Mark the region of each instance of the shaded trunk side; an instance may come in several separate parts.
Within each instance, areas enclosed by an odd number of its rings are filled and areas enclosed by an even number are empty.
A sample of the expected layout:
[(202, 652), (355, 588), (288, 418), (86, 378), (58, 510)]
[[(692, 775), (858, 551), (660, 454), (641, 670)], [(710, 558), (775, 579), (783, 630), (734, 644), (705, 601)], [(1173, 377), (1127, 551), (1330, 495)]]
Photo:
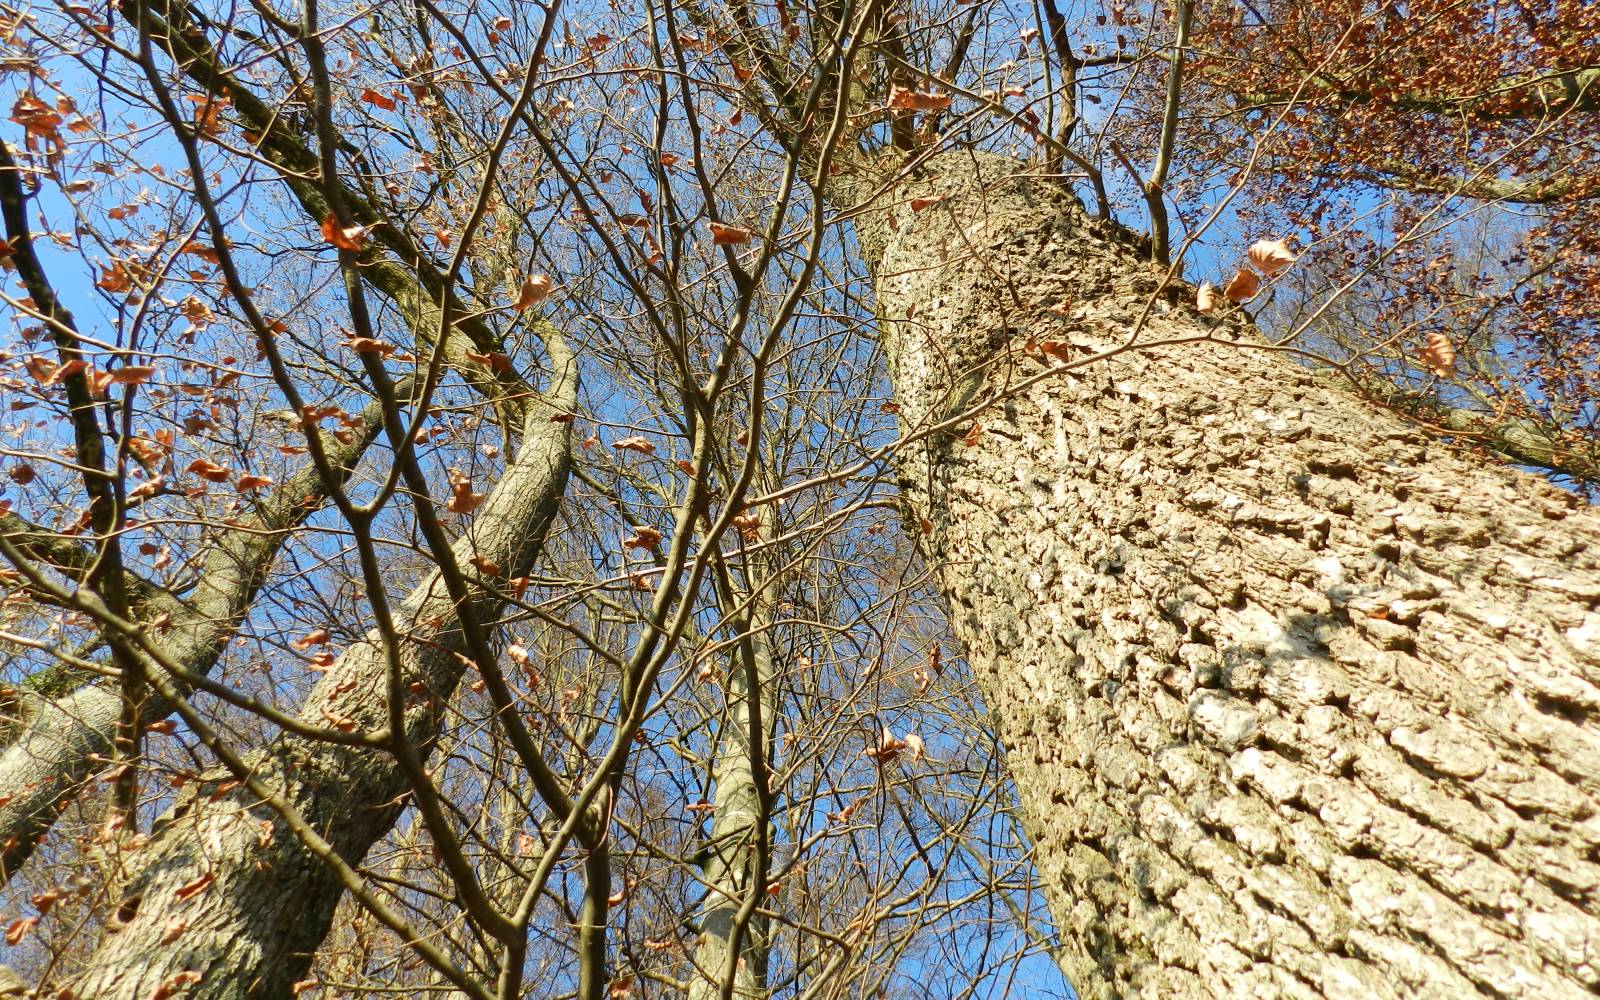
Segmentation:
[(1124, 342), (1159, 279), (1117, 233), (1087, 219), (1070, 195), (999, 157), (947, 154), (885, 201), (948, 194), (935, 210), (876, 214), (864, 226), (904, 429), (913, 430), (1010, 385), (1014, 393), (976, 418), (901, 453), (902, 489), (926, 525), (923, 540), (1004, 743), (1072, 982), (1085, 997), (1594, 997), (1600, 985), (1600, 514), (1543, 481), (1464, 456), (1265, 349), (1251, 329), (1160, 302), (1141, 341), (1208, 335), (1207, 341), (1135, 350), (1018, 388), (1055, 361), (1019, 351), (1024, 339), (1054, 340), (1074, 359)]

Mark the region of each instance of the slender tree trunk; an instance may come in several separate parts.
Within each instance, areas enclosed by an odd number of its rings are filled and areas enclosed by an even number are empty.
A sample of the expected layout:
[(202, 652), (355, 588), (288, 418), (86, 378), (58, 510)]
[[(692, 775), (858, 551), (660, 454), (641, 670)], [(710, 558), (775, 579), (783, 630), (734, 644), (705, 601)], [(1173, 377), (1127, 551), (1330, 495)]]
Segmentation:
[[(725, 995), (745, 1000), (766, 996), (768, 922), (758, 914), (741, 922), (741, 914), (752, 891), (759, 876), (755, 840), (769, 820), (757, 778), (756, 744), (769, 761), (777, 707), (773, 694), (773, 664), (770, 637), (771, 589), (753, 598), (743, 587), (727, 586), (722, 595), (725, 612), (734, 613), (735, 606), (748, 601), (751, 607), (742, 616), (747, 622), (748, 639), (735, 648), (726, 684), (726, 711), (713, 765), (714, 807), (712, 827), (701, 870), (708, 890), (698, 917), (700, 936), (694, 955), (695, 972), (688, 987), (689, 1000), (716, 1000)], [(737, 948), (730, 993), (727, 988), (727, 971)]]
[(1600, 516), (1569, 494), (1492, 462), (1473, 460), (1312, 377), (1240, 324), (1199, 316), (1185, 302), (1156, 303), (1138, 349), (1026, 382), (1061, 360), (1020, 350), (1029, 337), (1074, 360), (1124, 343), (1159, 280), (1125, 239), (1087, 218), (1065, 191), (998, 157), (945, 155), (879, 204), (945, 193), (947, 201), (917, 214), (898, 207), (867, 217), (861, 233), (872, 264), (902, 421), (912, 432), (992, 393), (1003, 401), (902, 453), (901, 477), (959, 633), (1003, 739), (1073, 983), (1085, 997), (1594, 997), (1600, 982)]
[[(137, 856), (122, 911), (72, 990), (80, 1000), (142, 1000), (187, 971), (202, 975), (182, 996), (218, 1000), (288, 998), (326, 932), (344, 887), (330, 866), (307, 851), (267, 805), (225, 773), (195, 784), (157, 824), (150, 844)], [(249, 760), (253, 774), (295, 809), (346, 863), (356, 864), (398, 818), (409, 784), (389, 751), (319, 742), (288, 734)], [(570, 463), (570, 424), (548, 422), (551, 412), (570, 412), (574, 404), (570, 382), (554, 407), (530, 406), (521, 449), (455, 546), (455, 559), (464, 568), (474, 555), (497, 564), (500, 580), (525, 574), (539, 551), (558, 504)], [(403, 670), (401, 688), (425, 692), (405, 711), (406, 739), (424, 755), (437, 737), (446, 705), (463, 672), (466, 653), (459, 609), (435, 571), (424, 580), (395, 613)], [(345, 651), (308, 696), (298, 716), (308, 725), (327, 726), (331, 717), (348, 719), (361, 732), (387, 726), (385, 638), (375, 635)], [(472, 576), (469, 600), (479, 620), (493, 621), (503, 603), (500, 589)]]

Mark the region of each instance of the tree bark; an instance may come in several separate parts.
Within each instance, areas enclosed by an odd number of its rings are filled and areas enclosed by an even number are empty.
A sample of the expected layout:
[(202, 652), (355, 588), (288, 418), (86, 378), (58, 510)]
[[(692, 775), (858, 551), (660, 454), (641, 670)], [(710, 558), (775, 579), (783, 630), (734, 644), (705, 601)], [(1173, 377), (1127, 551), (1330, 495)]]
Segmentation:
[[(15, 740), (0, 753), (0, 788), (7, 793), (0, 805), (0, 885), (27, 861), (64, 806), (105, 762), (124, 703), (116, 682), (85, 683), (56, 697), (24, 687), (16, 691), (12, 713)], [(183, 600), (157, 587), (130, 588), (141, 620), (167, 614), (171, 622), (164, 631), (153, 633), (154, 641), (177, 663), (193, 674), (207, 675), (237, 630), (282, 545), (309, 514), (320, 508), (329, 491), (314, 467), (306, 465), (271, 492), (244, 530), (225, 530), (206, 554), (193, 593)], [(345, 445), (329, 436), (324, 444), (331, 467), (341, 478), (350, 475), (381, 426), (381, 411), (375, 403), (364, 411), (362, 429)], [(156, 692), (149, 692), (140, 709), (142, 725), (166, 718), (174, 708)], [(23, 534), (7, 532), (7, 538), (25, 549)], [(147, 662), (146, 671), (162, 669), (153, 662)]]
[(759, 914), (744, 915), (752, 892), (764, 903), (765, 886), (755, 886), (764, 876), (755, 843), (771, 816), (758, 781), (766, 782), (778, 707), (773, 695), (774, 671), (770, 632), (773, 597), (770, 585), (758, 594), (725, 578), (721, 592), (725, 615), (742, 617), (747, 634), (730, 659), (726, 691), (726, 710), (711, 772), (715, 788), (712, 826), (701, 867), (707, 891), (698, 916), (699, 936), (693, 959), (695, 970), (687, 992), (690, 1000), (719, 1000), (724, 996), (748, 1000), (767, 996), (769, 922)]
[[(194, 1000), (287, 999), (327, 931), (344, 886), (331, 866), (307, 850), (275, 812), (226, 771), (187, 787), (183, 796), (157, 823), (150, 843), (136, 858), (120, 913), (72, 989), (80, 1000), (141, 1000), (186, 972), (201, 976), (183, 995)], [(426, 757), (467, 660), (462, 609), (447, 592), (440, 571), (433, 572), (395, 610), (396, 637), (370, 634), (367, 641), (349, 648), (311, 691), (298, 714), (304, 724), (325, 728), (332, 717), (346, 719), (360, 733), (388, 726), (386, 642), (401, 642), (401, 689), (424, 692), (406, 706), (404, 737), (418, 754)], [(569, 368), (554, 401), (529, 405), (521, 449), (453, 549), (462, 568), (476, 555), (500, 567), (493, 579), (468, 573), (468, 602), (479, 621), (491, 621), (505, 603), (501, 581), (527, 573), (554, 517), (570, 465), (570, 424), (549, 422), (551, 414), (571, 412), (575, 404), (573, 359), (551, 347), (558, 366)], [(399, 817), (410, 785), (391, 751), (285, 735), (248, 761), (251, 774), (286, 803), (346, 862), (354, 866)]]
[[(1124, 236), (1087, 218), (1070, 194), (1001, 157), (947, 154), (895, 189), (862, 222), (904, 431), (918, 431), (989, 395), (999, 399), (976, 418), (907, 446), (900, 459), (901, 482), (1007, 753), (1072, 982), (1084, 997), (1594, 997), (1600, 986), (1600, 517), (1576, 498), (1530, 476), (1465, 457), (1385, 412), (1330, 387), (1260, 341), (1246, 323), (1200, 316), (1185, 302), (1157, 302), (1133, 349), (1074, 368), (1076, 361), (1124, 344), (1161, 280)], [(942, 193), (946, 201), (917, 214), (896, 205)], [(1051, 342), (1055, 357), (1021, 351), (1026, 339)]]

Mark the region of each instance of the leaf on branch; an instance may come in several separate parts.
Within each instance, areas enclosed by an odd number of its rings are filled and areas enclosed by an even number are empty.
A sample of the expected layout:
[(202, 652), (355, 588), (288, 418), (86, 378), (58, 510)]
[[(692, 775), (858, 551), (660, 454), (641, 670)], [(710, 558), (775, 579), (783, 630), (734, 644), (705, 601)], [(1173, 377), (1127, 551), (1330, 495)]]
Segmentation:
[(366, 227), (359, 226), (343, 227), (332, 213), (322, 220), (320, 228), (322, 238), (339, 250), (356, 252), (362, 249), (368, 231)]
[(251, 492), (271, 486), (274, 482), (273, 478), (252, 474), (242, 474), (236, 482), (236, 488), (241, 492)]
[(1198, 312), (1205, 314), (1213, 313), (1215, 309), (1215, 291), (1213, 285), (1209, 282), (1203, 282), (1196, 292), (1196, 301), (1195, 305)]
[(64, 892), (52, 889), (32, 895), (31, 902), (39, 911), (40, 915), (46, 915), (55, 902), (64, 897)]
[(937, 205), (945, 201), (947, 196), (943, 195), (938, 195), (911, 199), (909, 204), (911, 209), (914, 213), (919, 213)]
[(359, 354), (374, 354), (385, 358), (397, 350), (397, 346), (378, 339), (358, 336), (340, 342), (340, 346), (345, 346)]
[(941, 111), (950, 107), (951, 99), (949, 95), (919, 91), (895, 85), (890, 91), (888, 98), (888, 107), (892, 110), (921, 111)]
[(171, 944), (183, 935), (187, 930), (189, 925), (187, 918), (177, 917), (168, 921), (164, 926), (159, 939), (160, 944), (165, 945)]
[(325, 628), (318, 628), (297, 639), (290, 643), (292, 649), (303, 652), (315, 646), (325, 645), (331, 640), (331, 633)]
[(709, 226), (713, 239), (713, 244), (719, 246), (737, 245), (748, 244), (752, 239), (754, 234), (749, 229), (710, 221)]
[(88, 368), (88, 363), (79, 358), (58, 365), (41, 356), (35, 356), (25, 361), (25, 366), (31, 375), (44, 387), (52, 386)]
[(485, 366), (496, 372), (511, 375), (515, 375), (515, 368), (509, 356), (505, 353), (496, 351), (486, 352), (476, 352), (468, 350), (463, 353), (466, 359)]
[(1254, 298), (1260, 290), (1260, 278), (1254, 271), (1247, 267), (1241, 266), (1236, 273), (1226, 284), (1223, 290), (1224, 294), (1229, 300), (1238, 303)]
[(396, 101), (370, 88), (365, 88), (361, 95), (361, 100), (370, 105), (389, 111), (394, 111), (397, 106)]
[(664, 536), (661, 532), (648, 525), (634, 525), (633, 530), (633, 535), (624, 541), (624, 548), (629, 549), (636, 548), (653, 549), (658, 545)]
[(138, 385), (148, 381), (154, 376), (156, 369), (152, 366), (123, 366), (108, 373), (110, 383), (128, 385)]
[(537, 274), (526, 277), (523, 281), (514, 308), (518, 311), (524, 310), (548, 297), (554, 287), (552, 279), (547, 275)]
[(333, 728), (346, 733), (353, 732), (357, 725), (353, 718), (334, 713), (326, 708), (321, 708), (320, 713), (324, 720)]
[(119, 261), (114, 263), (112, 268), (103, 272), (101, 277), (95, 282), (95, 286), (113, 294), (120, 294), (130, 291), (133, 287), (133, 278)]
[(863, 750), (861, 755), (875, 760), (880, 764), (887, 764), (893, 762), (904, 751), (910, 748), (911, 744), (898, 738), (886, 727), (883, 731), (877, 745)]
[(227, 481), (231, 474), (229, 469), (205, 459), (196, 459), (186, 468), (187, 472), (214, 483), (223, 483)]
[(908, 752), (908, 758), (912, 760), (920, 759), (925, 754), (925, 744), (922, 738), (917, 734), (908, 732), (903, 740)]
[(1447, 336), (1436, 331), (1428, 334), (1425, 347), (1422, 353), (1422, 358), (1437, 378), (1450, 378), (1455, 372), (1456, 353), (1453, 345)]
[(1253, 244), (1248, 251), (1249, 260), (1267, 277), (1274, 277), (1295, 262), (1296, 256), (1289, 250), (1285, 240), (1261, 240)]
[(500, 568), (498, 564), (480, 554), (470, 558), (468, 562), (486, 577), (497, 577), (500, 573)]
[(472, 492), (470, 479), (456, 470), (451, 470), (449, 480), (452, 493), (450, 500), (446, 504), (446, 509), (453, 513), (464, 514), (474, 511), (485, 501), (487, 495)]
[(148, 995), (147, 1000), (168, 1000), (184, 987), (201, 981), (203, 977), (202, 973), (192, 970), (186, 970), (161, 983)]
[(653, 455), (656, 449), (654, 444), (642, 435), (635, 435), (620, 439), (612, 444), (613, 449), (637, 452), (644, 455)]

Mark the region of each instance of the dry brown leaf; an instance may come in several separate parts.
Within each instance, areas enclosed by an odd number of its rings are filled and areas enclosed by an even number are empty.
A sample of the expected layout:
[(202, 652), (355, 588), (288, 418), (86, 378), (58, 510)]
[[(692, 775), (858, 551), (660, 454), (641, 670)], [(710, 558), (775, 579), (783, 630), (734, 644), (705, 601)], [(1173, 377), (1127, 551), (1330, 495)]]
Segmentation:
[(514, 307), (518, 311), (524, 310), (548, 297), (554, 287), (553, 280), (547, 275), (537, 274), (526, 277), (522, 283)]
[(1428, 334), (1425, 347), (1422, 353), (1422, 358), (1437, 378), (1450, 378), (1455, 372), (1456, 353), (1453, 344), (1445, 334), (1436, 331)]
[(27, 935), (38, 922), (39, 918), (35, 916), (16, 919), (9, 924), (5, 933), (5, 941), (8, 946), (17, 946)]
[(204, 891), (215, 881), (215, 873), (207, 872), (180, 886), (175, 892), (175, 897), (181, 901), (187, 900)]
[(1243, 302), (1253, 298), (1259, 293), (1260, 285), (1260, 278), (1254, 271), (1247, 267), (1241, 266), (1236, 273), (1226, 284), (1223, 289), (1224, 295), (1233, 302)]
[(888, 98), (888, 107), (893, 110), (926, 111), (937, 111), (947, 109), (951, 103), (951, 98), (947, 95), (930, 92), (923, 92), (895, 85), (890, 91)]
[(460, 473), (452, 470), (449, 479), (452, 492), (451, 498), (445, 505), (450, 512), (461, 514), (469, 513), (478, 508), (485, 500), (487, 495), (472, 492), (470, 480)]
[(713, 244), (719, 246), (747, 244), (751, 241), (754, 235), (751, 230), (741, 227), (711, 222), (709, 226), (713, 239)]
[(1269, 278), (1274, 277), (1295, 262), (1296, 256), (1289, 249), (1285, 241), (1279, 240), (1261, 240), (1253, 244), (1248, 251), (1248, 256), (1252, 264)]
[(633, 529), (633, 535), (624, 541), (624, 548), (629, 549), (635, 548), (652, 549), (659, 544), (663, 537), (661, 532), (648, 525), (635, 525)]
[(107, 373), (110, 383), (130, 385), (137, 385), (148, 381), (155, 373), (156, 369), (152, 366), (123, 366)]
[(327, 628), (318, 628), (295, 640), (290, 643), (291, 647), (298, 651), (306, 651), (315, 646), (325, 645), (331, 640), (331, 634)]
[(334, 215), (330, 214), (323, 219), (320, 228), (322, 237), (329, 243), (340, 250), (355, 252), (362, 250), (368, 230), (361, 226), (342, 227)]
[(231, 474), (229, 469), (205, 459), (196, 459), (186, 468), (187, 472), (214, 483), (222, 483), (227, 481)]
[(633, 435), (613, 442), (612, 447), (621, 450), (634, 451), (644, 455), (653, 455), (656, 449), (654, 444), (648, 439), (641, 435)]

